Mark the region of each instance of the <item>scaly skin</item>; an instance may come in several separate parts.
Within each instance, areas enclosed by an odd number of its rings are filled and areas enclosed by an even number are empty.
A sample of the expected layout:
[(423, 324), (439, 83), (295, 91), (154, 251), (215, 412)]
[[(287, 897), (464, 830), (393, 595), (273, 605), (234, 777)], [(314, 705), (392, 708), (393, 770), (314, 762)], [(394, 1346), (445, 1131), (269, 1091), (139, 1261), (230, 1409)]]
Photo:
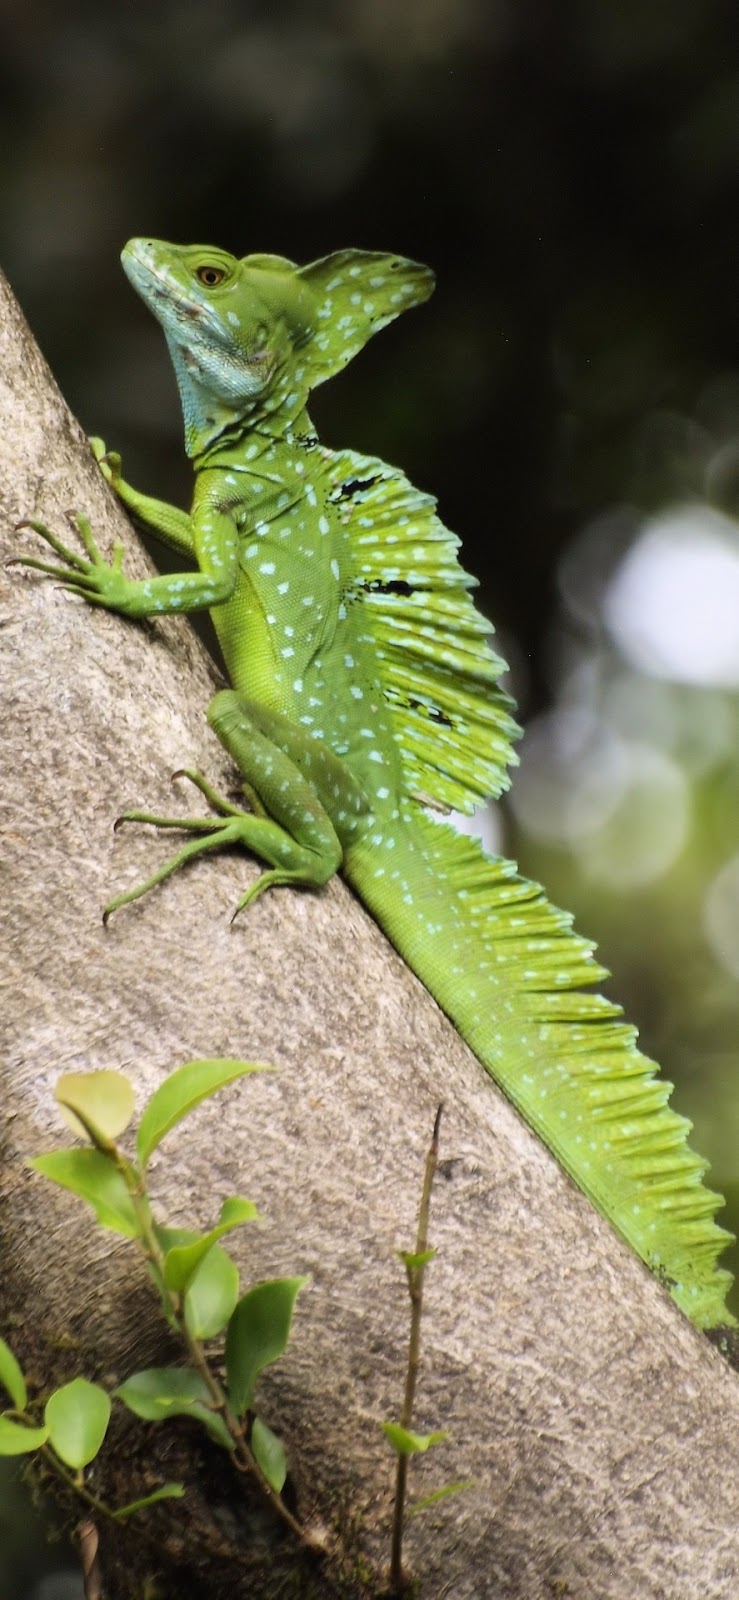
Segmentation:
[(436, 518), (434, 503), (381, 461), (320, 447), (305, 409), (311, 388), (338, 372), (376, 330), (432, 292), (429, 269), (397, 257), (345, 250), (301, 269), (280, 257), (250, 256), (240, 261), (215, 248), (133, 240), (122, 253), (125, 272), (163, 326), (180, 387), (187, 449), (197, 478), (190, 515), (140, 494), (123, 480), (119, 457), (92, 441), (102, 470), (124, 505), (190, 562), (190, 570), (137, 583), (124, 577), (120, 547), (106, 563), (83, 516), (76, 519), (84, 556), (33, 522), (58, 559), (18, 558), (102, 606), (133, 618), (210, 608), (233, 688), (213, 697), (208, 720), (241, 770), (249, 811), (223, 800), (197, 773), (190, 773), (216, 815), (183, 820), (130, 811), (126, 818), (184, 830), (194, 837), (144, 884), (110, 902), (105, 915), (137, 898), (197, 854), (239, 844), (269, 866), (236, 908), (238, 912), (270, 884), (319, 887), (340, 869), (504, 1090), (570, 1173), (700, 1326), (732, 1324), (724, 1302), (730, 1279), (715, 1263), (729, 1236), (712, 1220), (720, 1201), (701, 1184), (706, 1165), (685, 1144), (689, 1125), (668, 1108), (669, 1091), (612, 1005), (587, 990), (602, 974), (590, 946), (571, 931), (570, 920), (508, 864), (429, 818), (425, 805), (466, 810), (505, 787), (515, 725), (496, 680), (503, 665), (488, 648), (488, 627), (468, 598), (473, 582), (456, 562), (457, 541)]

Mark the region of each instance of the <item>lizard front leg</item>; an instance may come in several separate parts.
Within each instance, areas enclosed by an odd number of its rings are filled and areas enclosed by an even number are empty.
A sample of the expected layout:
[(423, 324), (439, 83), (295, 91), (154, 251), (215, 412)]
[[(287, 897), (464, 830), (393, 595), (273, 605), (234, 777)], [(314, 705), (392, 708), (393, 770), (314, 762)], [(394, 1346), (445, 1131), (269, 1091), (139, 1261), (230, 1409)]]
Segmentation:
[[(122, 571), (123, 547), (119, 541), (114, 545), (112, 561), (107, 563), (98, 548), (88, 518), (81, 513), (70, 512), (69, 519), (79, 536), (85, 555), (67, 546), (44, 522), (25, 518), (17, 527), (29, 527), (43, 538), (58, 559), (56, 563), (31, 556), (16, 556), (8, 558), (6, 565), (24, 565), (59, 580), (60, 584), (82, 595), (91, 603), (134, 616), (147, 615), (146, 602), (152, 595), (150, 584), (133, 586)], [(102, 439), (93, 436), (89, 442), (102, 474), (124, 506), (168, 546), (192, 561), (197, 559), (192, 523), (189, 514), (167, 503), (138, 492), (122, 478), (120, 455), (107, 451)], [(158, 611), (167, 592), (162, 590), (153, 596)]]
[(213, 608), (226, 603), (232, 596), (238, 577), (238, 537), (234, 518), (221, 505), (217, 481), (197, 497), (191, 515), (134, 491), (120, 476), (120, 457), (103, 452), (102, 441), (94, 440), (94, 451), (104, 473), (124, 504), (171, 546), (198, 564), (195, 570), (131, 581), (122, 570), (123, 546), (116, 541), (110, 563), (99, 551), (87, 517), (78, 512), (70, 515), (84, 549), (84, 555), (69, 547), (43, 523), (30, 518), (21, 524), (37, 531), (58, 558), (56, 562), (25, 556), (13, 556), (7, 564), (23, 564), (55, 579), (93, 604), (134, 619)]
[(119, 819), (178, 829), (198, 835), (142, 884), (116, 898), (105, 907), (104, 920), (122, 906), (139, 898), (198, 855), (226, 848), (241, 847), (270, 867), (239, 899), (233, 918), (270, 886), (285, 885), (319, 888), (340, 868), (345, 847), (368, 825), (372, 814), (368, 798), (345, 764), (322, 741), (311, 738), (289, 718), (229, 689), (216, 695), (207, 710), (209, 723), (238, 765), (244, 779), (243, 788), (254, 809), (248, 812), (222, 798), (199, 773), (183, 772), (199, 788), (219, 815), (209, 818), (171, 818), (130, 810)]
[(12, 556), (5, 565), (23, 565), (57, 579), (61, 586), (81, 595), (88, 602), (133, 619), (141, 619), (157, 615), (211, 608), (229, 600), (235, 585), (238, 566), (236, 532), (231, 518), (214, 510), (205, 531), (213, 540), (212, 549), (201, 562), (201, 570), (139, 580), (128, 579), (122, 570), (123, 546), (118, 540), (114, 545), (112, 561), (106, 561), (98, 548), (88, 519), (80, 512), (71, 515), (85, 550), (84, 556), (66, 546), (46, 525), (29, 518), (18, 526), (29, 526), (44, 539), (59, 559), (54, 563), (27, 556)]

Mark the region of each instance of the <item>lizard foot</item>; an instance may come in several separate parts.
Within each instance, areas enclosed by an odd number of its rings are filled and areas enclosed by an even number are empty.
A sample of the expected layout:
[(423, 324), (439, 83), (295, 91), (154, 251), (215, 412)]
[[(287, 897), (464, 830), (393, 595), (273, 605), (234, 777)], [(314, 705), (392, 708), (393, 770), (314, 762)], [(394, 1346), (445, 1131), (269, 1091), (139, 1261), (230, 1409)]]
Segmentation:
[(24, 519), (16, 525), (16, 529), (29, 528), (41, 536), (59, 558), (59, 564), (27, 556), (13, 556), (6, 559), (5, 566), (23, 565), (60, 580), (60, 586), (82, 595), (89, 603), (101, 605), (109, 609), (124, 611), (129, 585), (122, 571), (123, 545), (119, 540), (114, 544), (112, 561), (108, 563), (98, 549), (89, 520), (84, 514), (70, 511), (68, 515), (80, 538), (86, 552), (84, 556), (69, 547), (43, 523), (34, 519)]
[(262, 803), (248, 784), (241, 784), (254, 808), (247, 812), (222, 797), (200, 773), (189, 769), (181, 769), (172, 775), (174, 780), (185, 776), (195, 785), (219, 814), (215, 817), (168, 817), (137, 810), (124, 811), (114, 822), (114, 831), (127, 822), (143, 823), (159, 828), (180, 830), (197, 836), (184, 845), (176, 854), (142, 883), (111, 900), (103, 910), (103, 922), (105, 926), (114, 912), (140, 898), (199, 855), (231, 848), (242, 848), (251, 854), (264, 855), (274, 864), (272, 870), (263, 872), (238, 901), (230, 922), (268, 888), (279, 885), (312, 883), (312, 877), (292, 862), (294, 843), (280, 827), (270, 820)]
[(138, 811), (130, 811), (116, 819), (115, 828), (123, 822), (140, 822), (163, 828), (175, 828), (200, 835), (183, 846), (181, 850), (141, 884), (111, 900), (104, 908), (102, 921), (105, 926), (114, 912), (145, 895), (194, 858), (207, 852), (236, 847), (244, 843), (238, 818), (229, 819), (185, 818), (166, 818)]

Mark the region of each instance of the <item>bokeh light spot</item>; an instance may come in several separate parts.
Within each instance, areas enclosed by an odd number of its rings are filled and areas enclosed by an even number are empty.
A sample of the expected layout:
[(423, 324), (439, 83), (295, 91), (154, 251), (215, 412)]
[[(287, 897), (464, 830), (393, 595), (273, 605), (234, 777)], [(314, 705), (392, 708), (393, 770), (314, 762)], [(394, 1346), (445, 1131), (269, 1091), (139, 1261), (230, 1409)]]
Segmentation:
[(643, 672), (685, 683), (722, 687), (739, 687), (739, 530), (732, 520), (704, 504), (680, 507), (652, 519), (614, 574), (604, 599), (604, 618), (616, 642), (629, 661)]

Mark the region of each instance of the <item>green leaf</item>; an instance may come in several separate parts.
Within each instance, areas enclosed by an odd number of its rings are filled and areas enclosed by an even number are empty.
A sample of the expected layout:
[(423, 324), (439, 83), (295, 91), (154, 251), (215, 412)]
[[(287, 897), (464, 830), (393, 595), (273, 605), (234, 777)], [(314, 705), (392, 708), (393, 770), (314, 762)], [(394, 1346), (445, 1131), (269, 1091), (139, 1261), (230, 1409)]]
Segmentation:
[(122, 1507), (118, 1508), (112, 1512), (114, 1518), (121, 1520), (152, 1504), (165, 1499), (183, 1497), (186, 1491), (181, 1483), (170, 1482), (163, 1485), (152, 1493), (131, 1502)]
[(255, 1203), (234, 1196), (222, 1202), (220, 1223), (207, 1233), (199, 1236), (195, 1235), (193, 1242), (174, 1246), (168, 1250), (165, 1260), (164, 1275), (167, 1286), (175, 1292), (181, 1293), (185, 1291), (203, 1259), (218, 1239), (244, 1222), (259, 1219), (259, 1213)]
[(436, 1248), (430, 1248), (419, 1253), (415, 1253), (403, 1251), (398, 1251), (397, 1253), (408, 1271), (412, 1272), (420, 1270), (433, 1259), (437, 1256), (438, 1252)]
[(213, 1403), (208, 1386), (196, 1370), (188, 1368), (165, 1368), (161, 1369), (146, 1369), (133, 1375), (115, 1390), (114, 1394), (135, 1414), (144, 1420), (159, 1422), (177, 1415), (191, 1417), (203, 1424), (215, 1441), (226, 1449), (233, 1450), (235, 1446), (222, 1418), (212, 1407)]
[(412, 1516), (422, 1512), (447, 1497), (457, 1493), (464, 1492), (474, 1486), (474, 1479), (452, 1482), (430, 1493), (412, 1504), (406, 1508), (406, 1516)]
[(26, 1386), (22, 1371), (15, 1357), (6, 1342), (0, 1337), (0, 1382), (11, 1398), (15, 1408), (21, 1411), (25, 1409), (27, 1402), (27, 1393)]
[(120, 1173), (110, 1158), (98, 1150), (86, 1148), (79, 1150), (55, 1151), (32, 1159), (28, 1164), (49, 1179), (70, 1190), (92, 1206), (101, 1225), (130, 1238), (139, 1238), (140, 1231), (129, 1192)]
[(76, 1470), (83, 1468), (96, 1456), (103, 1442), (107, 1430), (111, 1407), (110, 1396), (98, 1385), (79, 1376), (52, 1393), (45, 1406), (44, 1415), (49, 1431), (49, 1440), (56, 1453), (67, 1465)]
[(283, 1354), (289, 1339), (294, 1304), (298, 1293), (307, 1281), (306, 1277), (272, 1279), (256, 1286), (246, 1293), (238, 1303), (229, 1323), (226, 1340), (226, 1362), (229, 1394), (232, 1406), (237, 1415), (242, 1415), (251, 1405), (255, 1384), (260, 1372)]
[(222, 1202), (218, 1226), (232, 1228), (249, 1221), (262, 1219), (257, 1207), (253, 1201), (240, 1196), (232, 1196), (227, 1198)]
[[(121, 1073), (109, 1069), (84, 1073), (68, 1073), (59, 1078), (55, 1088), (55, 1096), (67, 1124), (78, 1137), (91, 1137), (95, 1131), (104, 1142), (108, 1142), (124, 1131), (131, 1121), (134, 1110), (134, 1092), (130, 1081)], [(76, 1111), (82, 1113), (83, 1121), (74, 1115)]]
[(132, 1375), (116, 1388), (114, 1395), (119, 1398), (137, 1415), (144, 1420), (159, 1421), (164, 1417), (181, 1412), (186, 1415), (195, 1403), (211, 1403), (211, 1395), (203, 1377), (193, 1368), (152, 1368), (142, 1370)]
[(447, 1438), (447, 1432), (438, 1430), (424, 1436), (413, 1432), (404, 1428), (398, 1424), (390, 1422), (383, 1422), (381, 1426), (389, 1442), (398, 1455), (407, 1456), (418, 1453), (424, 1453), (431, 1447)]
[(251, 1450), (265, 1478), (276, 1493), (280, 1494), (286, 1480), (287, 1470), (285, 1451), (281, 1442), (268, 1426), (259, 1418), (255, 1416), (252, 1427), (250, 1441)]
[(37, 1449), (46, 1442), (50, 1430), (46, 1427), (28, 1427), (4, 1415), (0, 1415), (0, 1456), (13, 1456), (31, 1452)]
[(269, 1067), (227, 1058), (189, 1062), (168, 1076), (148, 1102), (141, 1119), (137, 1137), (137, 1155), (142, 1167), (146, 1166), (153, 1152), (168, 1132), (204, 1100), (232, 1081), (245, 1075), (274, 1070)]
[(236, 1265), (222, 1247), (215, 1245), (201, 1262), (191, 1281), (184, 1300), (184, 1312), (186, 1324), (191, 1334), (198, 1340), (213, 1338), (224, 1329), (231, 1316), (238, 1300), (239, 1288), (239, 1274)]
[(201, 1235), (188, 1243), (175, 1245), (166, 1252), (164, 1263), (164, 1279), (167, 1287), (175, 1293), (184, 1293), (203, 1260), (212, 1249), (220, 1234), (218, 1229), (213, 1229), (209, 1233)]
[(196, 1230), (190, 1230), (168, 1227), (153, 1221), (153, 1230), (158, 1244), (165, 1254), (176, 1246), (195, 1244), (201, 1236)]

